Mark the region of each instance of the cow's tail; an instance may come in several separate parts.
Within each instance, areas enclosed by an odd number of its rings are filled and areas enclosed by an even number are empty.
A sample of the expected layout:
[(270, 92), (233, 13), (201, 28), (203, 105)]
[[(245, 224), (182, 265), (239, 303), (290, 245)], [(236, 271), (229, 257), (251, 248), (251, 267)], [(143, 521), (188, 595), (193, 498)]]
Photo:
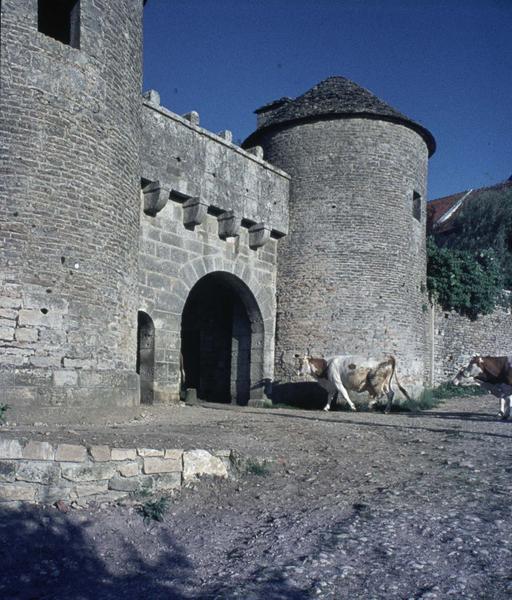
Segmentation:
[(390, 381), (391, 382), (394, 375), (397, 386), (401, 393), (405, 396), (407, 400), (412, 401), (411, 397), (409, 395), (405, 389), (403, 388), (398, 379), (398, 377), (396, 369), (396, 360), (394, 356), (390, 356), (389, 361), (391, 362), (392, 368), (392, 372), (391, 376)]

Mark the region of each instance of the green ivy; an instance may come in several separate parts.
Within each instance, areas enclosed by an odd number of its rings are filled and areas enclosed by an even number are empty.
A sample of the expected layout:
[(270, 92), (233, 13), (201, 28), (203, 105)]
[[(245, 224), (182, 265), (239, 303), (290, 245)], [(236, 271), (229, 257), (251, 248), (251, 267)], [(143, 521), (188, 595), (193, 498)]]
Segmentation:
[(495, 251), (491, 249), (481, 250), (474, 252), (446, 247), (441, 248), (437, 246), (433, 239), (429, 238), (427, 244), (427, 285), (431, 298), (439, 303), (446, 310), (454, 310), (473, 319), (480, 314), (490, 314), (497, 305), (503, 303), (503, 290), (504, 284), (503, 269)]

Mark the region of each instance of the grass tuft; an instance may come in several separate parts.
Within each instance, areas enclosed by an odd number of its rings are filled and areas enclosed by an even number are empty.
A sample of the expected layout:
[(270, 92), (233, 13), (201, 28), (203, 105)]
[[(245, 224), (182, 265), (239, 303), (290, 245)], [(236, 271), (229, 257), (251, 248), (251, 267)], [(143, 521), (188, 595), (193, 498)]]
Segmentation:
[(169, 507), (169, 503), (168, 499), (162, 497), (161, 499), (146, 502), (137, 508), (137, 511), (142, 515), (143, 519), (146, 524), (153, 520), (155, 521), (162, 522), (165, 514)]
[(400, 405), (400, 410), (412, 411), (427, 410), (436, 407), (444, 401), (452, 398), (468, 396), (475, 396), (482, 395), (482, 389), (478, 386), (456, 386), (451, 383), (444, 383), (434, 388), (425, 388), (419, 397), (411, 400), (406, 401)]
[(270, 475), (270, 469), (269, 465), (267, 461), (260, 462), (256, 460), (252, 459), (248, 459), (246, 463), (245, 470), (247, 474), (259, 476), (266, 476)]

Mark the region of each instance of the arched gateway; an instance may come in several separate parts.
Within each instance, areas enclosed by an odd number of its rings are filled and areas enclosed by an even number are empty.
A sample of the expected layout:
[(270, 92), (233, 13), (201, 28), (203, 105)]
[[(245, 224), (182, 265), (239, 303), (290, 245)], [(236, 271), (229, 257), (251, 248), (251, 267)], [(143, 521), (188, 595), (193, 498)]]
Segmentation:
[(246, 405), (251, 397), (251, 390), (262, 385), (263, 371), (264, 326), (262, 315), (255, 298), (248, 286), (236, 276), (226, 272), (213, 272), (202, 277), (191, 289), (184, 306), (181, 323), (181, 350), (185, 375), (184, 387), (197, 389), (197, 396), (203, 400)]

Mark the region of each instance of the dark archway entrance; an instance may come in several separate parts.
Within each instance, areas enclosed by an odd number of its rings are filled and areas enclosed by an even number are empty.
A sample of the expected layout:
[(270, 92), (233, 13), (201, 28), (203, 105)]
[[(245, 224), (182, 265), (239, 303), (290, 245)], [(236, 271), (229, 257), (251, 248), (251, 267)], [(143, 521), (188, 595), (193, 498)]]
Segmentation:
[(137, 347), (137, 354), (136, 371), (140, 378), (140, 395), (141, 403), (152, 404), (154, 400), (154, 376), (155, 330), (154, 324), (150, 316), (142, 311), (138, 311), (138, 318)]
[(199, 398), (210, 401), (245, 405), (249, 402), (251, 386), (251, 364), (255, 350), (255, 341), (262, 338), (263, 325), (260, 312), (252, 293), (242, 281), (230, 274), (218, 272), (204, 276), (191, 290), (186, 302), (182, 316), (181, 332), (183, 363), (185, 374), (185, 388), (196, 388)]

